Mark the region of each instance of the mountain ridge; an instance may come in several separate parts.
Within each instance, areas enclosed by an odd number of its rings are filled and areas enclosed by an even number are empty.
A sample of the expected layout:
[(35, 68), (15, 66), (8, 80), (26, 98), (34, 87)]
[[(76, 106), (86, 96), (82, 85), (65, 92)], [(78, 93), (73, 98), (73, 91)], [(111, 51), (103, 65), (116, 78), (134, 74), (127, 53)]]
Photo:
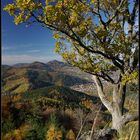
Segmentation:
[(77, 68), (63, 62), (57, 61), (58, 60), (54, 60), (47, 63), (44, 63), (36, 61), (32, 63), (26, 64), (17, 64), (9, 67), (7, 66), (3, 66), (4, 71), (2, 75), (3, 79), (2, 83), (3, 85), (3, 89), (6, 91), (10, 91), (18, 93), (19, 92), (21, 93), (26, 91), (38, 88), (41, 88), (50, 85), (66, 86), (68, 87), (79, 84), (86, 84), (91, 83), (91, 81), (87, 79), (83, 78), (85, 76), (82, 76), (82, 79), (80, 76), (76, 76), (78, 75), (80, 71), (77, 70)]

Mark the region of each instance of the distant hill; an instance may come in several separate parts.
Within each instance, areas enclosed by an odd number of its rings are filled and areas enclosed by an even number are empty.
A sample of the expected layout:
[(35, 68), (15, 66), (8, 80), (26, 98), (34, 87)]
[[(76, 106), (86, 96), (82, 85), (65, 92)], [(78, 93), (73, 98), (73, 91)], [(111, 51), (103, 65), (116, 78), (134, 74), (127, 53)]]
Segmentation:
[[(80, 71), (68, 64), (54, 60), (55, 61), (51, 61), (46, 64), (41, 62), (35, 62), (28, 64), (18, 64), (11, 66), (1, 66), (3, 67), (2, 71), (2, 82), (4, 91), (9, 91), (15, 93), (23, 93), (26, 91), (30, 90), (44, 87), (52, 85), (65, 86), (69, 87), (70, 86), (82, 84), (86, 84), (91, 83), (91, 81), (86, 79), (85, 72), (84, 75), (82, 71), (80, 74)], [(78, 76), (81, 74), (83, 76)]]
[(47, 63), (46, 64), (53, 69), (58, 72), (62, 72), (64, 74), (73, 76), (78, 77), (81, 79), (81, 78), (89, 81), (92, 82), (91, 75), (82, 71), (78, 68), (77, 67), (73, 67), (73, 66), (64, 62), (56, 61), (58, 60), (54, 60), (52, 61), (51, 61)]
[(29, 65), (29, 63), (16, 63), (18, 64), (14, 64), (13, 67), (24, 67)]
[(40, 62), (34, 62), (30, 64), (26, 67), (28, 68), (35, 69), (47, 70), (48, 71), (53, 71), (53, 69), (44, 63)]
[(40, 62), (36, 61), (32, 63), (21, 63), (13, 65), (14, 68), (25, 68), (38, 69), (44, 70), (53, 71), (53, 69), (50, 69), (52, 68), (48, 65), (45, 65), (47, 64)]
[(64, 67), (73, 67), (71, 65), (64, 62), (56, 61), (58, 60), (52, 60), (54, 61), (50, 61), (47, 63), (45, 64), (53, 69), (58, 69)]

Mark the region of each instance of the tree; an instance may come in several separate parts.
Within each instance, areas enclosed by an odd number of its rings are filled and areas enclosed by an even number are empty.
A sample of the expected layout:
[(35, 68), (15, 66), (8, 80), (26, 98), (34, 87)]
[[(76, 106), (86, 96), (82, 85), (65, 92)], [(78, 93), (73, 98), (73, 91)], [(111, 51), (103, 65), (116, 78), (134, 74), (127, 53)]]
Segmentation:
[[(137, 23), (138, 17), (138, 0), (89, 0), (45, 0), (47, 1), (39, 0), (15, 0), (12, 4), (8, 4), (4, 9), (12, 16), (14, 17), (14, 21), (16, 25), (23, 23), (30, 25), (34, 23), (39, 23), (40, 25), (53, 31), (55, 40), (56, 38), (56, 44), (55, 51), (61, 55), (67, 62), (79, 68), (84, 71), (93, 75), (93, 78), (97, 87), (98, 94), (102, 102), (106, 107), (112, 116), (112, 128), (115, 128), (119, 133), (124, 125), (129, 122), (138, 119), (138, 115), (132, 115), (128, 113), (124, 113), (124, 104), (126, 96), (126, 92), (127, 84), (133, 82), (137, 81), (138, 73), (138, 50), (139, 52), (138, 43), (138, 27)], [(112, 101), (108, 100), (107, 96), (104, 92), (104, 81), (110, 83), (113, 87), (112, 97)], [(114, 71), (118, 76), (113, 77)]]

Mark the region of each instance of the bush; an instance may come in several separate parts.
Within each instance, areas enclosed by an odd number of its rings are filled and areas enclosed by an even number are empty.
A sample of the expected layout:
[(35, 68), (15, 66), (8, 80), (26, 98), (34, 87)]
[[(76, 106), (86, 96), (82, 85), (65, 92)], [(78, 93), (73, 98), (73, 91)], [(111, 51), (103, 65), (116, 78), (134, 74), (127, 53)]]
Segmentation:
[(73, 130), (69, 130), (66, 136), (66, 139), (69, 140), (75, 140), (76, 138), (75, 134), (74, 134)]
[(56, 114), (52, 113), (54, 114), (51, 114), (49, 121), (47, 125), (47, 131), (45, 135), (46, 140), (65, 140), (66, 138), (65, 139), (66, 133), (66, 132), (65, 128), (58, 123), (58, 120)]
[(12, 120), (11, 116), (9, 116), (8, 119), (4, 120), (2, 120), (2, 135), (3, 135), (11, 131), (15, 128), (15, 124), (13, 122), (13, 118)]

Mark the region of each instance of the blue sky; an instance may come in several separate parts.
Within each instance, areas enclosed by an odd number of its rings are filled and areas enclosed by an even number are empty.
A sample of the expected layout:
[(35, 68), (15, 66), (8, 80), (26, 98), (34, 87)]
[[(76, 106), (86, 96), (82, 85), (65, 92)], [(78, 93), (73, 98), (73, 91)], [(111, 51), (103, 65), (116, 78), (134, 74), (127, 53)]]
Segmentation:
[[(47, 62), (54, 59), (62, 61), (61, 56), (55, 53), (54, 52), (55, 41), (52, 36), (52, 31), (49, 30), (45, 28), (38, 26), (40, 25), (35, 25), (35, 24), (29, 27), (26, 27), (25, 24), (18, 25), (18, 26), (14, 24), (13, 19), (8, 13), (2, 10), (1, 14), (2, 16), (2, 64), (7, 64), (24, 63), (28, 63), (36, 61)], [(9, 4), (11, 0), (2, 0), (2, 9), (8, 2)]]
[[(14, 24), (13, 19), (8, 13), (2, 10), (1, 12), (2, 18), (2, 64), (7, 64), (11, 65), (17, 63), (28, 63), (36, 61), (47, 62), (55, 59), (61, 61), (62, 61), (61, 56), (57, 55), (59, 54), (54, 53), (55, 41), (52, 36), (52, 31), (49, 30), (38, 25), (38, 24), (28, 27), (27, 28), (25, 24), (18, 25), (18, 26)], [(11, 2), (11, 0), (2, 0), (2, 9), (7, 4)], [(132, 11), (133, 0), (130, 0), (130, 8)], [(126, 27), (127, 29), (127, 24)]]

